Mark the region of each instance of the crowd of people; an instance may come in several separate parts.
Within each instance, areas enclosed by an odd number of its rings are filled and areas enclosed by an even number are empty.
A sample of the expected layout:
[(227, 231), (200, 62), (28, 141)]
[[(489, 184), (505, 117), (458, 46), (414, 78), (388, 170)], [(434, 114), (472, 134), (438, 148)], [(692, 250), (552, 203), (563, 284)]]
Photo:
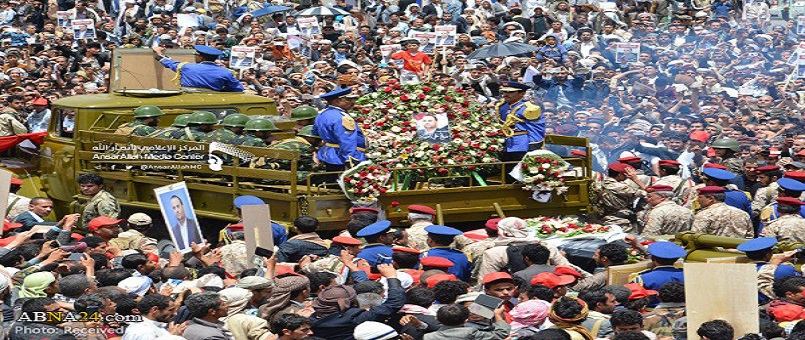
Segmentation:
[[(22, 181), (13, 181), (0, 246), (0, 294), (4, 337), (11, 339), (356, 339), (501, 339), (578, 340), (687, 339), (684, 274), (673, 264), (687, 253), (674, 243), (657, 241), (644, 248), (640, 240), (687, 231), (746, 239), (737, 249), (757, 264), (758, 278), (758, 298), (760, 333), (740, 334), (724, 319), (702, 323), (694, 332), (702, 339), (805, 339), (805, 280), (795, 268), (796, 251), (771, 257), (777, 241), (804, 242), (805, 132), (801, 111), (805, 101), (798, 22), (792, 2), (772, 5), (764, 1), (561, 1), (523, 0), (337, 1), (329, 5), (345, 14), (314, 16), (316, 25), (295, 13), (321, 4), (303, 0), (295, 3), (209, 0), (0, 1), (2, 53), (0, 137), (47, 131), (52, 120), (68, 125), (75, 118), (51, 119), (50, 103), (62, 97), (107, 92), (113, 49), (151, 49), (162, 65), (175, 71), (181, 85), (255, 94), (275, 99), (281, 116), (300, 121), (295, 148), (308, 150), (307, 166), (322, 162), (325, 170), (343, 170), (346, 159), (362, 157), (363, 135), (330, 128), (350, 124), (343, 117), (357, 98), (390, 83), (434, 82), (463, 90), (473, 101), (474, 109), (488, 109), (510, 131), (502, 158), (514, 162), (541, 145), (546, 133), (590, 138), (590, 150), (543, 145), (560, 156), (589, 158), (597, 175), (590, 189), (590, 221), (619, 226), (631, 236), (599, 246), (593, 257), (595, 268), (580, 268), (554, 247), (537, 239), (524, 220), (514, 217), (487, 220), (483, 228), (487, 238), (469, 238), (455, 228), (433, 225), (436, 213), (431, 206), (408, 206), (409, 228), (394, 228), (372, 208), (355, 208), (343, 234), (327, 240), (317, 234), (319, 222), (309, 215), (296, 218), (290, 231), (272, 224), (275, 253), (250, 263), (241, 223), (222, 229), (220, 239), (192, 245), (186, 254), (173, 250), (170, 240), (153, 239), (153, 211), (123, 216), (116, 198), (104, 190), (102, 177), (83, 174), (76, 185), (89, 200), (81, 212), (46, 221), (54, 209), (50, 198), (18, 196)], [(273, 122), (232, 115), (214, 132), (217, 117), (202, 111), (173, 122), (173, 129), (155, 130), (161, 109), (145, 106), (134, 112), (136, 121), (121, 127), (121, 133), (191, 140), (229, 141), (246, 132), (239, 145), (269, 146)], [(625, 264), (635, 249), (653, 264), (624, 285), (607, 285), (607, 267)], [(472, 53), (495, 43), (532, 45), (534, 51), (475, 59)], [(195, 49), (196, 64), (170, 60), (172, 49)], [(231, 53), (234, 46), (255, 47), (254, 57)], [(265, 6), (288, 6), (268, 15), (251, 14)], [(234, 205), (260, 204), (258, 197), (240, 197)], [(437, 26), (454, 28), (455, 36), (436, 36)], [(238, 60), (235, 73), (225, 70), (234, 54)]]

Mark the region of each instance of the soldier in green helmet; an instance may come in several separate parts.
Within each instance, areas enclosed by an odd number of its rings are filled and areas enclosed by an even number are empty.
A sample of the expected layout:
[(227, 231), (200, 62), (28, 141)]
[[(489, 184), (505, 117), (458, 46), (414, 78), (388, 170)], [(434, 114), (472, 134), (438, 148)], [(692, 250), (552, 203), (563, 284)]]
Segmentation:
[(310, 106), (299, 106), (301, 107), (294, 108), (291, 112), (291, 120), (297, 122), (293, 129), (296, 131), (300, 131), (304, 126), (312, 125), (318, 113), (316, 109)]
[(134, 111), (134, 121), (120, 125), (115, 132), (115, 134), (139, 136), (147, 136), (156, 132), (160, 116), (164, 115), (163, 111), (158, 107), (152, 105), (139, 106)]
[(171, 134), (171, 139), (175, 139), (187, 141), (202, 141), (206, 134), (213, 130), (213, 126), (218, 123), (218, 119), (213, 113), (206, 111), (196, 111), (188, 118), (187, 125), (184, 129), (178, 130)]
[(743, 174), (743, 165), (741, 160), (736, 155), (741, 151), (740, 144), (737, 140), (729, 138), (722, 138), (713, 142), (712, 147), (714, 149), (716, 156), (721, 159), (721, 164), (727, 167), (727, 170), (736, 174), (739, 175)]
[(245, 124), (243, 135), (239, 136), (231, 141), (233, 145), (252, 146), (265, 147), (271, 144), (276, 139), (272, 134), (273, 131), (279, 131), (272, 121), (262, 118), (255, 118)]
[(175, 117), (173, 122), (170, 127), (158, 130), (147, 136), (154, 138), (171, 139), (171, 134), (176, 131), (184, 129), (187, 125), (188, 118), (192, 115), (188, 114), (182, 114)]
[(235, 114), (231, 114), (225, 117), (220, 124), (222, 127), (208, 134), (201, 140), (205, 142), (218, 142), (230, 144), (232, 140), (242, 134), (245, 126), (250, 118), (244, 114), (237, 113)]
[[(321, 138), (312, 132), (313, 126), (308, 125), (301, 128), (294, 138), (282, 140), (268, 147), (271, 149), (294, 151), (299, 151), (300, 154), (298, 162), (297, 176), (299, 182), (304, 182), (309, 173), (316, 170), (319, 166), (314, 158), (314, 154), (316, 150), (322, 143)], [(250, 167), (268, 168), (278, 170), (291, 170), (291, 162), (286, 160), (258, 158), (251, 161)]]

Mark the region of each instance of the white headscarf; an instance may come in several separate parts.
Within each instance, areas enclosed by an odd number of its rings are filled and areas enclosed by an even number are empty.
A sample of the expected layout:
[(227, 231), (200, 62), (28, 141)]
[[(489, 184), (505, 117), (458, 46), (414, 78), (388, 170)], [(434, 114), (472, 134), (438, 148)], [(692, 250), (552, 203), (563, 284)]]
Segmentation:
[(535, 240), (535, 231), (527, 227), (527, 222), (521, 218), (513, 217), (509, 217), (503, 219), (498, 222), (498, 237), (496, 240), (496, 245), (508, 245), (514, 243), (529, 242)]

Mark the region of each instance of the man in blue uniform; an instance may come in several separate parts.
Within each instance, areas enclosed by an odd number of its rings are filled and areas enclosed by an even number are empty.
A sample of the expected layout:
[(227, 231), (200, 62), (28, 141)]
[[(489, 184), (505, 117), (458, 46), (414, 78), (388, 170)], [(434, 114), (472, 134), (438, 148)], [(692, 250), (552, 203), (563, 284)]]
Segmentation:
[[(674, 263), (679, 259), (687, 255), (686, 251), (680, 246), (671, 242), (657, 242), (650, 244), (647, 250), (651, 256), (651, 260), (653, 267), (652, 269), (638, 273), (630, 282), (640, 284), (645, 288), (651, 290), (657, 290), (666, 283), (671, 282), (684, 282), (684, 275), (682, 269), (674, 267)], [(657, 301), (651, 304), (656, 305)]]
[[(799, 198), (805, 190), (805, 184), (802, 183), (794, 179), (788, 178), (780, 178), (776, 183), (778, 184), (777, 197), (786, 197)], [(760, 217), (760, 224), (758, 230), (758, 235), (762, 232), (764, 227), (779, 217), (780, 215), (777, 210), (778, 203), (774, 202), (762, 208), (759, 215)], [(805, 206), (800, 211), (799, 215), (805, 218)]]
[(463, 252), (453, 249), (450, 246), (456, 236), (463, 234), (460, 230), (449, 227), (437, 225), (432, 225), (425, 228), (425, 230), (428, 234), (427, 245), (431, 248), (421, 255), (424, 257), (441, 257), (450, 260), (454, 265), (448, 269), (448, 273), (454, 275), (462, 281), (469, 281), (471, 276), (472, 266), (467, 257)]
[(366, 260), (371, 267), (375, 267), (379, 264), (387, 263), (391, 263), (393, 252), (391, 245), (393, 241), (393, 235), (389, 233), (391, 222), (386, 220), (382, 220), (369, 225), (360, 230), (356, 235), (365, 239), (367, 244), (356, 257)]
[[(704, 175), (703, 179), (706, 186), (715, 186), (726, 187), (731, 179), (735, 179), (736, 175), (729, 171), (715, 168), (706, 168), (702, 171)], [(743, 210), (751, 217), (753, 216), (750, 200), (747, 193), (739, 190), (735, 190), (727, 189), (725, 192), (726, 198), (724, 203), (730, 206)]]
[[(255, 196), (245, 195), (243, 196), (238, 196), (233, 202), (238, 212), (238, 216), (242, 220), (238, 223), (243, 223), (242, 216), (242, 207), (248, 205), (257, 205), (266, 204), (263, 200)], [(281, 225), (272, 221), (271, 222), (272, 233), (273, 237), (275, 246), (278, 246), (287, 241), (287, 232), (285, 228)]]
[(236, 79), (232, 71), (214, 63), (222, 53), (221, 51), (212, 47), (204, 45), (195, 45), (195, 63), (191, 63), (174, 61), (164, 54), (165, 47), (159, 46), (152, 48), (156, 55), (156, 59), (166, 68), (168, 68), (177, 73), (174, 80), (178, 79), (181, 86), (185, 87), (204, 88), (224, 92), (243, 92), (244, 89), (240, 81)]
[(791, 257), (783, 256), (779, 259), (772, 260), (773, 248), (777, 243), (777, 239), (772, 237), (763, 237), (751, 240), (738, 245), (737, 250), (741, 251), (755, 263), (758, 274), (758, 284), (759, 288), (758, 295), (758, 301), (760, 305), (766, 304), (775, 297), (772, 287), (774, 280), (792, 276), (801, 276), (795, 270), (793, 266), (781, 264), (782, 258)]
[[(503, 82), (500, 90), (503, 100), (495, 105), (495, 111), (503, 125), (502, 130), (506, 137), (505, 144), (505, 151), (501, 155), (502, 161), (520, 161), (527, 152), (541, 148), (545, 135), (545, 120), (541, 113), (541, 107), (524, 99), (525, 93), (531, 87), (527, 85), (515, 82)], [(510, 165), (504, 170), (508, 173), (514, 165)]]
[(365, 138), (360, 128), (347, 112), (353, 108), (358, 96), (351, 94), (351, 88), (343, 88), (318, 96), (322, 99), (326, 100), (328, 105), (315, 119), (312, 133), (321, 137), (325, 144), (319, 150), (317, 154), (319, 160), (325, 164), (326, 171), (331, 172), (343, 171), (349, 166), (356, 165), (360, 162), (365, 160), (364, 150)]

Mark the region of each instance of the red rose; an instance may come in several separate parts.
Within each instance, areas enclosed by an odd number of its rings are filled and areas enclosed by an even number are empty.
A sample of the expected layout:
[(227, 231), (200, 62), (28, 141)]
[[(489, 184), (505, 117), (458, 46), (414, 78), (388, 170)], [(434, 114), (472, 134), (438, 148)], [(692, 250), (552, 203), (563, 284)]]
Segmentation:
[(390, 87), (385, 87), (384, 90), (385, 93), (388, 93), (392, 92), (393, 89)]
[(383, 187), (382, 187), (380, 188), (379, 189), (380, 193), (386, 193), (387, 191), (387, 189)]
[(440, 174), (447, 173), (448, 171), (448, 170), (444, 168), (440, 168), (437, 170)]
[(396, 207), (400, 205), (401, 204), (397, 201), (394, 201), (390, 203), (391, 207)]
[(363, 128), (366, 129), (370, 129), (371, 125), (369, 124), (363, 124)]
[(427, 93), (431, 91), (432, 89), (430, 87), (424, 86), (426, 87), (422, 87), (423, 92)]
[(399, 98), (403, 101), (407, 101), (410, 99), (405, 95), (403, 95)]
[(477, 167), (473, 165), (471, 166), (470, 166), (467, 168), (471, 171), (474, 171)]
[(445, 101), (449, 101), (447, 102), (453, 101), (453, 98), (449, 96), (446, 96), (444, 97)]
[(425, 94), (420, 94), (416, 97), (418, 97), (418, 99), (423, 100), (427, 97), (426, 96)]
[(436, 151), (440, 150), (440, 145), (438, 144), (434, 144), (432, 147), (433, 150)]
[(369, 173), (366, 171), (362, 171), (359, 173), (360, 177), (364, 177), (368, 176)]
[(387, 103), (386, 106), (388, 108), (393, 108), (393, 104), (391, 103)]

